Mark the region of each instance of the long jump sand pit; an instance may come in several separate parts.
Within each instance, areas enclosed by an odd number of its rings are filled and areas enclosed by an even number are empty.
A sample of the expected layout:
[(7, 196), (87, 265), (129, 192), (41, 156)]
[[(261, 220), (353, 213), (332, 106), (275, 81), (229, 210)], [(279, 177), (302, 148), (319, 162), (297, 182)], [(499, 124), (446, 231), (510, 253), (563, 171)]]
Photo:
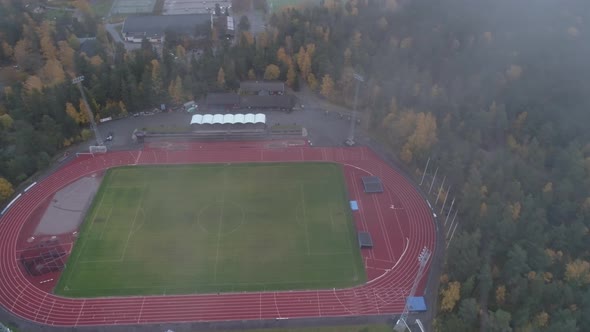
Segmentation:
[(98, 189), (101, 178), (95, 175), (81, 178), (56, 192), (47, 208), (34, 232), (34, 236), (47, 235), (54, 235), (72, 232), (77, 230), (85, 215)]

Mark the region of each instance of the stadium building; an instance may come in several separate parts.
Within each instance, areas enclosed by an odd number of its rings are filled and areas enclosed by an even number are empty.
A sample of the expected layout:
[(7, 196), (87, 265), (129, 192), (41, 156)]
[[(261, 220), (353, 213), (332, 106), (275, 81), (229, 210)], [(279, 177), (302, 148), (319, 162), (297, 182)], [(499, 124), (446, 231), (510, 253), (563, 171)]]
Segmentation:
[(285, 86), (284, 82), (276, 81), (244, 81), (240, 83), (240, 95), (285, 95)]
[(225, 112), (238, 109), (249, 110), (270, 110), (291, 111), (295, 104), (294, 96), (284, 95), (240, 95), (233, 93), (208, 93), (206, 100), (207, 112)]
[(240, 99), (238, 94), (232, 93), (208, 93), (206, 99), (207, 111), (212, 112), (227, 111), (240, 108)]
[(293, 97), (285, 95), (241, 95), (240, 98), (240, 104), (241, 108), (246, 109), (258, 109), (275, 110), (288, 111), (292, 110), (294, 104)]

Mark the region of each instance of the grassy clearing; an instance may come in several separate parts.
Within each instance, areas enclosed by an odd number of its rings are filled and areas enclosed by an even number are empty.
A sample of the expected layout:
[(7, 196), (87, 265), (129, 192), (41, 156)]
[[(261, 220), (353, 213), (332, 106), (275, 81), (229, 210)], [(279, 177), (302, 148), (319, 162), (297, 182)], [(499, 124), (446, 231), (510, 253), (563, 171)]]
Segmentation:
[(108, 14), (113, 4), (114, 0), (96, 0), (90, 2), (92, 8), (95, 14), (99, 17), (106, 17)]
[(78, 297), (153, 294), (171, 294), (345, 287), (365, 282), (365, 275), (346, 198), (346, 191), (340, 165), (325, 163), (279, 163), (273, 164), (240, 164), (134, 167), (117, 168), (108, 171), (84, 223), (74, 249), (55, 291), (59, 295)]
[(319, 5), (321, 2), (321, 0), (269, 0), (268, 2), (270, 7), (273, 11), (277, 11), (286, 6), (299, 7), (305, 6), (308, 5)]

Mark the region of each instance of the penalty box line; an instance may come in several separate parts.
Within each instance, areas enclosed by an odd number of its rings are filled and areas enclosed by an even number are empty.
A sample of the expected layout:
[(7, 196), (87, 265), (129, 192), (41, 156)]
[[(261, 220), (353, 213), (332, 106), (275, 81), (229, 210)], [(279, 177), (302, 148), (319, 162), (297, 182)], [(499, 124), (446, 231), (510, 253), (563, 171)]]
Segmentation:
[[(116, 259), (108, 259), (86, 260), (78, 260), (79, 263), (116, 263), (124, 261), (125, 256), (127, 247), (130, 239), (134, 233), (133, 232), (139, 211), (143, 210), (142, 205), (143, 199), (145, 195), (145, 192), (148, 187), (147, 183), (144, 183), (144, 185), (140, 187), (128, 187), (131, 188), (138, 188), (142, 189), (141, 194), (136, 210), (135, 216), (131, 226), (129, 229), (127, 239), (124, 246), (123, 251), (120, 258)], [(105, 229), (108, 225), (106, 222), (101, 234), (99, 240), (101, 240)], [(110, 219), (110, 212), (107, 221), (107, 223)], [(84, 242), (85, 245), (88, 240)], [(112, 207), (110, 211), (112, 213)]]

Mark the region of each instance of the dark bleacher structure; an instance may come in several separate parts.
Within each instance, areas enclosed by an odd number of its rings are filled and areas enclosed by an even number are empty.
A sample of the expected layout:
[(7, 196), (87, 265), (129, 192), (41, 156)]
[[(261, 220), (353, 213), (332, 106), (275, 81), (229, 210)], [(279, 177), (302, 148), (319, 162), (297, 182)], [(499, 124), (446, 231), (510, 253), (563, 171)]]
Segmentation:
[(284, 82), (276, 81), (244, 81), (240, 83), (240, 95), (253, 95), (270, 96), (285, 95), (285, 86)]
[(20, 261), (27, 273), (32, 276), (39, 276), (48, 273), (60, 271), (65, 267), (66, 251), (57, 239), (46, 241), (44, 241), (38, 244), (28, 248), (22, 251), (20, 257)]
[(373, 242), (370, 233), (366, 232), (359, 232), (358, 235), (359, 246), (361, 249), (366, 248), (372, 248), (373, 246)]
[(364, 188), (365, 193), (381, 193), (384, 191), (382, 183), (379, 177), (373, 176), (365, 176), (367, 177), (362, 177), (362, 180)]

